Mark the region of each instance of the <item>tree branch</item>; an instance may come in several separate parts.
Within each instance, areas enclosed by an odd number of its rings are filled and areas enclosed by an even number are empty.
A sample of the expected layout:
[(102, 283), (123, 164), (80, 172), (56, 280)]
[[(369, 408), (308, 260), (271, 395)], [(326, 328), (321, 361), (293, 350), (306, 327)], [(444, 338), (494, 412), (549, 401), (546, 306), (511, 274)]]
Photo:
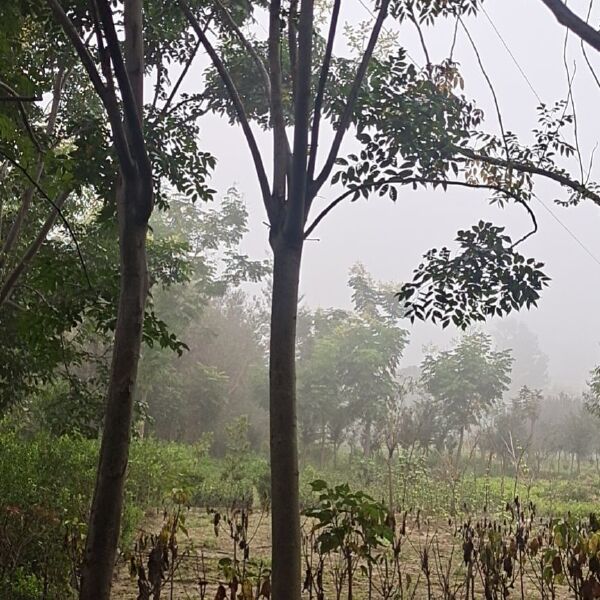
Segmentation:
[(288, 47), (290, 66), (290, 70), (292, 82), (292, 96), (294, 103), (296, 98), (297, 88), (298, 49), (298, 41), (296, 27), (296, 20), (298, 16), (298, 0), (290, 0), (288, 19)]
[(49, 196), (44, 190), (22, 165), (17, 161), (0, 149), (0, 154), (11, 164), (21, 172), (30, 183), (51, 206), (57, 213), (67, 230), (75, 245), (79, 260), (83, 270), (88, 287), (92, 290), (92, 286), (84, 259), (79, 246), (78, 240), (69, 222), (58, 205)]
[(563, 174), (554, 172), (532, 164), (513, 160), (508, 160), (479, 154), (471, 149), (457, 146), (453, 146), (453, 150), (457, 153), (473, 160), (509, 169), (513, 169), (522, 172), (541, 176), (556, 182), (574, 191), (591, 200), (596, 204), (600, 206), (600, 196), (587, 188), (584, 184), (573, 180), (569, 177)]
[[(108, 51), (110, 55), (121, 96), (125, 121), (127, 125), (126, 136), (130, 150), (133, 154), (136, 166), (143, 180), (152, 180), (152, 170), (146, 149), (143, 128), (143, 92), (139, 89), (134, 90), (123, 57), (119, 40), (116, 32), (109, 0), (95, 0), (103, 26)], [(141, 75), (140, 82), (144, 81)]]
[(298, 236), (301, 240), (305, 221), (307, 198), (307, 174), (308, 140), (310, 125), (310, 87), (312, 71), (312, 58), (314, 7), (313, 0), (301, 0), (298, 33), (297, 87), (300, 93), (296, 94), (294, 104), (294, 142), (292, 159), (291, 182), (291, 188), (289, 192), (289, 204), (286, 216), (285, 233), (293, 237)]
[(234, 32), (243, 46), (252, 58), (260, 72), (267, 102), (269, 103), (271, 92), (269, 76), (265, 65), (262, 59), (258, 54), (256, 50), (235, 22), (227, 8), (218, 0), (213, 0), (223, 15), (228, 25)]
[(268, 58), (271, 95), (270, 99), (271, 123), (273, 130), (273, 200), (279, 207), (283, 204), (285, 197), (285, 190), (289, 159), (288, 153), (289, 143), (285, 129), (285, 123), (283, 107), (281, 61), (281, 0), (271, 0), (269, 8)]
[(31, 261), (37, 253), (46, 239), (49, 232), (55, 223), (61, 209), (71, 192), (62, 192), (54, 201), (55, 208), (51, 211), (38, 234), (29, 246), (20, 260), (8, 276), (0, 288), (0, 307), (8, 301), (16, 284), (19, 279), (27, 269)]
[(118, 103), (114, 90), (109, 89), (102, 79), (96, 67), (95, 62), (72, 22), (64, 11), (58, 0), (46, 0), (62, 29), (74, 47), (85, 69), (96, 92), (104, 105), (110, 124), (116, 151), (119, 158), (121, 169), (125, 172), (131, 174), (134, 169), (121, 119)]
[(178, 0), (185, 15), (208, 54), (223, 83), (234, 106), (253, 159), (264, 203), (270, 220), (274, 218), (274, 214), (269, 185), (262, 159), (256, 140), (252, 131), (241, 99), (229, 72), (208, 39), (204, 31), (185, 0)]
[[(1, 269), (8, 255), (12, 250), (18, 239), (32, 200), (35, 188), (30, 185), (22, 194), (20, 207), (14, 220), (9, 230), (4, 244), (0, 252), (0, 267)], [(52, 101), (45, 132), (48, 137), (52, 136), (54, 132), (63, 88), (67, 76), (65, 68), (60, 68), (54, 79)], [(42, 152), (38, 151), (35, 181), (39, 184), (44, 170), (44, 156)]]
[(354, 109), (364, 77), (366, 73), (388, 11), (390, 0), (382, 0), (381, 5), (366, 48), (361, 60), (342, 115), (337, 125), (336, 133), (326, 162), (321, 172), (311, 187), (311, 198), (315, 195), (328, 178), (334, 165), (347, 129), (350, 125)]
[(8, 85), (0, 80), (0, 88), (7, 92), (10, 96), (7, 98), (0, 98), (3, 100), (11, 100), (17, 102), (18, 108), (26, 130), (31, 140), (35, 146), (38, 152), (42, 153), (42, 149), (29, 121), (27, 113), (24, 106), (24, 100)]
[(536, 218), (534, 213), (523, 198), (499, 185), (474, 183), (441, 179), (432, 179), (415, 177), (405, 178), (392, 178), (378, 181), (368, 182), (348, 190), (329, 203), (319, 214), (305, 231), (304, 235), (305, 239), (311, 235), (322, 220), (337, 206), (349, 197), (363, 190), (375, 190), (385, 185), (395, 184), (399, 185), (418, 184), (438, 186), (442, 186), (444, 189), (449, 186), (494, 191), (503, 193), (508, 195), (525, 208), (533, 222), (534, 230), (522, 238), (515, 245), (516, 245), (537, 231), (538, 227)]
[(562, 0), (541, 0), (552, 12), (559, 23), (566, 27), (598, 51), (600, 51), (600, 33), (578, 16), (570, 9), (566, 5)]
[(308, 182), (312, 181), (314, 174), (316, 164), (320, 124), (324, 94), (329, 73), (333, 52), (333, 48), (338, 25), (339, 16), (341, 5), (341, 0), (335, 0), (334, 2), (325, 53), (319, 79), (315, 100), (313, 114), (313, 122), (310, 141), (310, 156), (308, 170)]
[(201, 45), (200, 39), (198, 41), (178, 78), (169, 95), (165, 103), (162, 107), (158, 115), (158, 121), (168, 114), (171, 105), (190, 67), (194, 60)]

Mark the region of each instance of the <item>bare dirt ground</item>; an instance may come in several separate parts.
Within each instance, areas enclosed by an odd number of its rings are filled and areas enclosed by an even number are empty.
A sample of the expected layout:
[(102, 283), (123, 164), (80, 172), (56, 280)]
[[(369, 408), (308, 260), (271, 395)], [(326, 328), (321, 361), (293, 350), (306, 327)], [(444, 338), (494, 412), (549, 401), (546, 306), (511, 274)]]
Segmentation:
[[(215, 600), (219, 584), (227, 588), (227, 598), (233, 597), (228, 587), (229, 579), (219, 561), (236, 558), (243, 562), (244, 550), (232, 538), (230, 525), (226, 518), (221, 519), (215, 536), (214, 514), (198, 509), (191, 509), (184, 512), (187, 534), (180, 530), (177, 536), (178, 549), (175, 561), (171, 561), (164, 577), (160, 600)], [(465, 597), (464, 580), (465, 570), (462, 541), (454, 535), (455, 529), (446, 522), (429, 523), (425, 522), (408, 524), (409, 531), (401, 551), (402, 575), (406, 583), (407, 574), (411, 581), (410, 591), (402, 596), (403, 600), (419, 600), (428, 598), (460, 600)], [(246, 551), (248, 579), (254, 582), (252, 599), (256, 599), (258, 594), (257, 584), (268, 570), (270, 562), (270, 518), (266, 512), (250, 512), (248, 518)], [(113, 598), (120, 600), (139, 600), (137, 577), (130, 576), (129, 559), (122, 561), (113, 586)], [(386, 566), (374, 567), (372, 580), (377, 582), (369, 592), (368, 579), (357, 569), (353, 598), (359, 600), (395, 598), (381, 592), (381, 582)], [(523, 579), (523, 597), (521, 593), (521, 580), (518, 576), (508, 598), (540, 599), (541, 595), (534, 573), (526, 573)], [(333, 560), (325, 562), (324, 586), (326, 599), (337, 599), (334, 573), (340, 564)], [(163, 513), (155, 512), (147, 514), (140, 535), (160, 534), (163, 523)], [(484, 598), (481, 575), (475, 573), (475, 598)], [(426, 548), (430, 574), (430, 586), (421, 568)], [(564, 585), (556, 591), (556, 599), (565, 599), (573, 597)], [(148, 550), (137, 554), (147, 566)], [(310, 532), (310, 523), (304, 522), (304, 532)], [(317, 596), (304, 592), (303, 596), (308, 600)], [(345, 586), (340, 598), (348, 598)], [(243, 600), (240, 584), (237, 597)], [(428, 596), (428, 586), (432, 588), (432, 595)], [(230, 522), (235, 522), (235, 514)]]

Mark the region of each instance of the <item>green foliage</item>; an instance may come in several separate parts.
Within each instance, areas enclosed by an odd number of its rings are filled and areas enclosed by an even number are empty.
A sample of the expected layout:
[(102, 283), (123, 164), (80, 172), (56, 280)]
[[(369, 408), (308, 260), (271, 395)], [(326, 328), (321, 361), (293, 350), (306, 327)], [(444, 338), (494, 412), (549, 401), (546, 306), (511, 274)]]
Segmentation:
[(320, 553), (324, 555), (339, 552), (347, 557), (353, 555), (363, 559), (372, 558), (372, 551), (387, 542), (392, 542), (393, 532), (388, 523), (388, 512), (384, 506), (362, 491), (352, 491), (347, 483), (330, 488), (324, 480), (317, 480), (311, 483), (312, 490), (317, 494), (318, 499), (315, 505), (304, 510), (304, 516), (314, 519), (313, 532), (317, 532), (316, 543)]
[(299, 361), (298, 390), (303, 441), (305, 446), (318, 437), (329, 437), (335, 448), (339, 446), (348, 428), (357, 423), (370, 424), (381, 415), (387, 398), (394, 395), (397, 385), (395, 377), (398, 364), (408, 340), (408, 332), (399, 326), (401, 310), (393, 298), (392, 286), (375, 282), (361, 265), (357, 265), (350, 271), (350, 286), (353, 292), (354, 312), (348, 312), (339, 310), (317, 311), (313, 314), (304, 313), (299, 343)]
[(589, 392), (586, 398), (586, 407), (590, 413), (600, 418), (600, 366), (594, 369), (589, 385)]
[(415, 270), (413, 281), (403, 285), (398, 295), (399, 300), (405, 304), (407, 315), (413, 323), (415, 319), (439, 322), (445, 327), (452, 323), (463, 329), (478, 321), (483, 321), (492, 316), (504, 316), (523, 307), (530, 308), (536, 306), (543, 288), (548, 285), (549, 279), (542, 270), (543, 264), (531, 259), (526, 259), (515, 250), (515, 246), (509, 237), (503, 234), (504, 229), (482, 221), (469, 231), (459, 231), (457, 240), (461, 251), (454, 257), (448, 248), (430, 250), (424, 257), (424, 262)]
[(491, 339), (488, 335), (481, 333), (473, 333), (462, 338), (455, 348), (426, 356), (422, 364), (422, 378), (426, 388), (438, 402), (438, 408), (443, 416), (443, 420), (448, 431), (460, 433), (478, 423), (502, 397), (510, 382), (510, 373), (512, 358), (509, 350), (499, 351), (493, 350)]

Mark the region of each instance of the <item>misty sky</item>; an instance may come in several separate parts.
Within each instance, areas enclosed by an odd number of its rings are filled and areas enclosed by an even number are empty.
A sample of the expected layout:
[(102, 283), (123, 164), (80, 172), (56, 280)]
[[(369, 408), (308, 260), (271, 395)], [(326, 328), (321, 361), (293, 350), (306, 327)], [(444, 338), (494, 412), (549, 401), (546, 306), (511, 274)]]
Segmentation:
[[(349, 306), (350, 299), (346, 283), (349, 266), (360, 260), (377, 279), (400, 281), (408, 279), (423, 253), (434, 246), (451, 245), (457, 231), (482, 219), (505, 225), (513, 240), (526, 233), (531, 224), (523, 209), (513, 205), (502, 210), (488, 205), (485, 193), (464, 190), (415, 192), (402, 189), (397, 202), (376, 198), (340, 205), (314, 233), (315, 240), (306, 242), (301, 284), (304, 302), (312, 306)], [(519, 248), (522, 253), (544, 261), (552, 281), (537, 309), (517, 316), (538, 335), (541, 348), (549, 355), (551, 382), (554, 387), (581, 390), (592, 367), (600, 361), (600, 266), (544, 207), (548, 208), (596, 257), (600, 257), (600, 208), (590, 203), (567, 209), (554, 204), (554, 198), (565, 198), (567, 192), (552, 184), (538, 181), (536, 191), (543, 204), (535, 199), (532, 205), (539, 222), (539, 232)], [(516, 132), (525, 143), (531, 140), (530, 130), (536, 125), (536, 93), (548, 105), (566, 97), (568, 87), (563, 55), (565, 33), (540, 0), (485, 0), (485, 9), (530, 81), (535, 93), (525, 80), (484, 14), (466, 22), (497, 92), (506, 129)], [(249, 154), (239, 130), (216, 117), (206, 117), (202, 125), (202, 147), (217, 156), (218, 164), (212, 185), (222, 193), (233, 184), (242, 192), (251, 215), (251, 230), (244, 247), (255, 258), (270, 257), (265, 219)], [(577, 64), (573, 85), (582, 153), (586, 169), (600, 132), (599, 118), (600, 92), (582, 57), (579, 39), (569, 36), (567, 65)], [(486, 113), (484, 129), (497, 133), (498, 127), (491, 94), (465, 33), (460, 30), (454, 58), (460, 62), (468, 94)], [(407, 325), (411, 331), (411, 343), (404, 360), (404, 366), (419, 362), (424, 344), (447, 345), (458, 331), (443, 332), (433, 325)], [(424, 31), (434, 62), (448, 55), (454, 22)], [(413, 30), (407, 24), (398, 33), (399, 39), (420, 66), (425, 61)], [(344, 0), (345, 19), (352, 24), (371, 18), (359, 0)], [(315, 203), (316, 211), (338, 194), (325, 188)], [(568, 5), (585, 16), (588, 0), (572, 0)], [(270, 134), (258, 134), (269, 164)], [(587, 52), (600, 74), (600, 59), (592, 49)], [(200, 77), (192, 75), (187, 88), (196, 88)], [(593, 167), (591, 179), (600, 180), (600, 169)], [(198, 74), (206, 62), (202, 56), (195, 67)], [(570, 169), (578, 178), (579, 165), (571, 162)], [(352, 144), (345, 145), (344, 152), (352, 152)], [(593, 14), (598, 22), (600, 9)]]

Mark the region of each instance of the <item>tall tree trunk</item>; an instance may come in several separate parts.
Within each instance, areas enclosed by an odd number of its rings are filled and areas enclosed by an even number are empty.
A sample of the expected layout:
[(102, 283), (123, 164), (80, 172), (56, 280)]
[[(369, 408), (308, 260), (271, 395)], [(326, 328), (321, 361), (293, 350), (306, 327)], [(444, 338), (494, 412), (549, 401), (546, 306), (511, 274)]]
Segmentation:
[[(152, 176), (149, 164), (140, 162), (148, 159), (142, 140), (132, 135), (129, 144), (137, 144), (132, 150), (136, 160), (135, 173), (119, 177), (117, 184), (117, 210), (119, 229), (120, 267), (120, 292), (108, 394), (97, 476), (89, 521), (81, 583), (80, 600), (109, 600), (120, 529), (132, 423), (135, 387), (141, 346), (145, 303), (148, 292), (148, 275), (146, 253), (146, 241), (148, 221), (152, 208)], [(140, 128), (143, 121), (143, 77), (144, 69), (142, 0), (124, 0), (125, 63), (138, 123), (133, 123), (126, 113), (125, 123), (129, 133)]]
[(302, 247), (302, 242), (291, 244), (282, 240), (273, 241), (274, 260), (270, 350), (270, 437), (272, 516), (272, 597), (276, 600), (300, 600), (301, 570), (300, 518), (299, 507), (295, 367), (295, 348), (298, 293)]
[(457, 449), (456, 458), (456, 466), (458, 467), (460, 463), (460, 460), (462, 455), (462, 451), (464, 440), (464, 428), (461, 428), (459, 436), (459, 441)]
[[(147, 295), (146, 236), (147, 225), (137, 225), (125, 217), (120, 236), (121, 266), (121, 285), (110, 380), (96, 484), (90, 515), (82, 575), (80, 600), (109, 600), (120, 529), (124, 489), (128, 459), (133, 410), (133, 397), (141, 344), (145, 300)], [(127, 189), (121, 187), (120, 193), (122, 205)]]
[(393, 450), (388, 452), (387, 466), (388, 474), (388, 510), (394, 515), (393, 494), (393, 469), (392, 465), (393, 457)]

